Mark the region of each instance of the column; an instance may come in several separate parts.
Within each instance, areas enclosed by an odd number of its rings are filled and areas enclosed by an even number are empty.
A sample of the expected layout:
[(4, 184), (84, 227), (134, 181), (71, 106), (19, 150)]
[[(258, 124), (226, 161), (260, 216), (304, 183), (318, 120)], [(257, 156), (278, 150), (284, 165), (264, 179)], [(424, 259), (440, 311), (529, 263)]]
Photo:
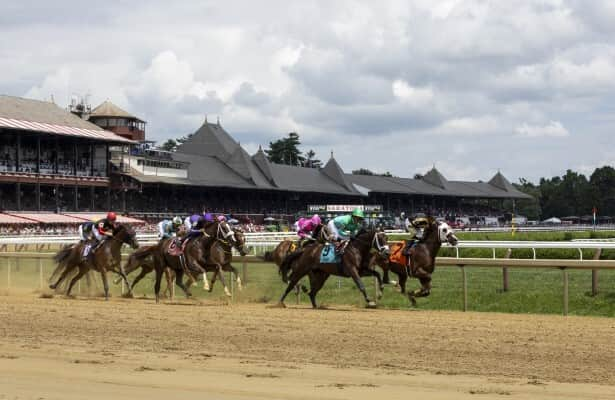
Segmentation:
[(89, 174), (90, 176), (94, 176), (94, 147), (91, 143), (89, 146), (90, 162), (90, 167)]
[(15, 194), (16, 196), (16, 200), (17, 210), (20, 211), (21, 211), (21, 184), (22, 183), (18, 182), (16, 184), (16, 190)]
[[(41, 159), (41, 135), (37, 135), (37, 152), (36, 171), (39, 175), (41, 171), (40, 167)], [(39, 201), (40, 199), (40, 191), (39, 193)], [(39, 204), (39, 211), (40, 209), (40, 202)]]
[(77, 163), (78, 155), (77, 142), (74, 142), (73, 147), (73, 164), (72, 169), (73, 175), (77, 176)]
[(19, 172), (20, 170), (20, 166), (21, 162), (20, 158), (21, 154), (21, 135), (19, 134), (17, 134), (16, 139), (16, 159), (15, 157), (16, 166), (15, 164), (16, 172)]
[(95, 188), (94, 186), (90, 186), (90, 211), (94, 211), (95, 209)]
[(78, 188), (77, 184), (74, 188), (74, 211), (78, 211), (78, 205), (79, 207), (78, 198)]
[[(39, 211), (41, 210), (41, 205), (40, 198), (41, 200), (40, 189), (40, 183), (37, 179), (37, 181), (35, 189), (35, 193), (36, 199), (35, 197), (36, 205), (36, 210)], [(37, 169), (39, 169), (40, 166), (37, 166)]]

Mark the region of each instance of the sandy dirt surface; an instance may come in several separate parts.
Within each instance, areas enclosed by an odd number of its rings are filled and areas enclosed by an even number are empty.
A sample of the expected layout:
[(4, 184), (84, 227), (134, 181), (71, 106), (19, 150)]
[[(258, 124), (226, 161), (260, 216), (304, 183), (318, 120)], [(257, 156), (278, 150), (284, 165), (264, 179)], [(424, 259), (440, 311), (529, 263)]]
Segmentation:
[(615, 399), (615, 319), (449, 312), (370, 310), (340, 307), (316, 311), (306, 308), (271, 309), (264, 305), (226, 305), (204, 302), (191, 302), (155, 305), (151, 300), (125, 299), (99, 300), (54, 298), (45, 300), (32, 295), (0, 296), (0, 399), (254, 399), (399, 399), (411, 397), (425, 399), (505, 398), (536, 399)]

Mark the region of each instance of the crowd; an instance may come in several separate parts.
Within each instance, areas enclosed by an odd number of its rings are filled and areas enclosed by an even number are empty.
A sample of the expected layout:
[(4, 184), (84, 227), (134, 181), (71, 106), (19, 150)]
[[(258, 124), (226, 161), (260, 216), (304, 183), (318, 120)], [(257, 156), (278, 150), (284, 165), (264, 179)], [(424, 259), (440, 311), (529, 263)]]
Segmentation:
[(29, 235), (54, 235), (73, 234), (77, 234), (78, 230), (78, 225), (50, 224), (2, 224), (0, 227), (0, 236)]

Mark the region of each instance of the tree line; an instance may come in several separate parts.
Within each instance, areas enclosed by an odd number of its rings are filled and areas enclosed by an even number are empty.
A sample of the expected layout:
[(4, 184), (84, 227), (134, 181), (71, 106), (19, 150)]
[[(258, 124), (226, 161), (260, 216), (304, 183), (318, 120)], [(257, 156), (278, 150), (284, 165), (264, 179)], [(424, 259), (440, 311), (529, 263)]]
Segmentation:
[[(537, 185), (523, 178), (519, 182), (513, 184), (517, 189), (532, 196), (534, 200), (517, 200), (515, 206), (517, 214), (526, 216), (530, 219), (546, 219), (551, 217), (582, 216), (591, 215), (594, 206), (599, 216), (615, 216), (615, 169), (609, 165), (595, 169), (589, 178), (582, 174), (568, 169), (564, 175), (550, 178), (541, 178)], [(510, 202), (506, 207), (512, 209)]]

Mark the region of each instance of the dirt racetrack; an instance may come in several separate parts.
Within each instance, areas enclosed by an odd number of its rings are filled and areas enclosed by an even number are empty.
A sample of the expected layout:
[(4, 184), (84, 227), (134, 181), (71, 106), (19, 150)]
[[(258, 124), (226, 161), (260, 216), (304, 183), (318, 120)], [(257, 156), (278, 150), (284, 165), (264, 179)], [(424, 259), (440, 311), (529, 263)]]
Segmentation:
[(411, 397), (425, 399), (503, 398), (552, 399), (570, 398), (615, 399), (615, 319), (599, 318), (449, 312), (370, 310), (340, 307), (316, 311), (306, 308), (272, 309), (263, 304), (229, 305), (205, 302), (191, 302), (155, 305), (152, 300), (116, 299), (106, 302), (99, 299), (42, 299), (33, 294), (0, 296), (0, 399), (223, 399), (398, 399)]

